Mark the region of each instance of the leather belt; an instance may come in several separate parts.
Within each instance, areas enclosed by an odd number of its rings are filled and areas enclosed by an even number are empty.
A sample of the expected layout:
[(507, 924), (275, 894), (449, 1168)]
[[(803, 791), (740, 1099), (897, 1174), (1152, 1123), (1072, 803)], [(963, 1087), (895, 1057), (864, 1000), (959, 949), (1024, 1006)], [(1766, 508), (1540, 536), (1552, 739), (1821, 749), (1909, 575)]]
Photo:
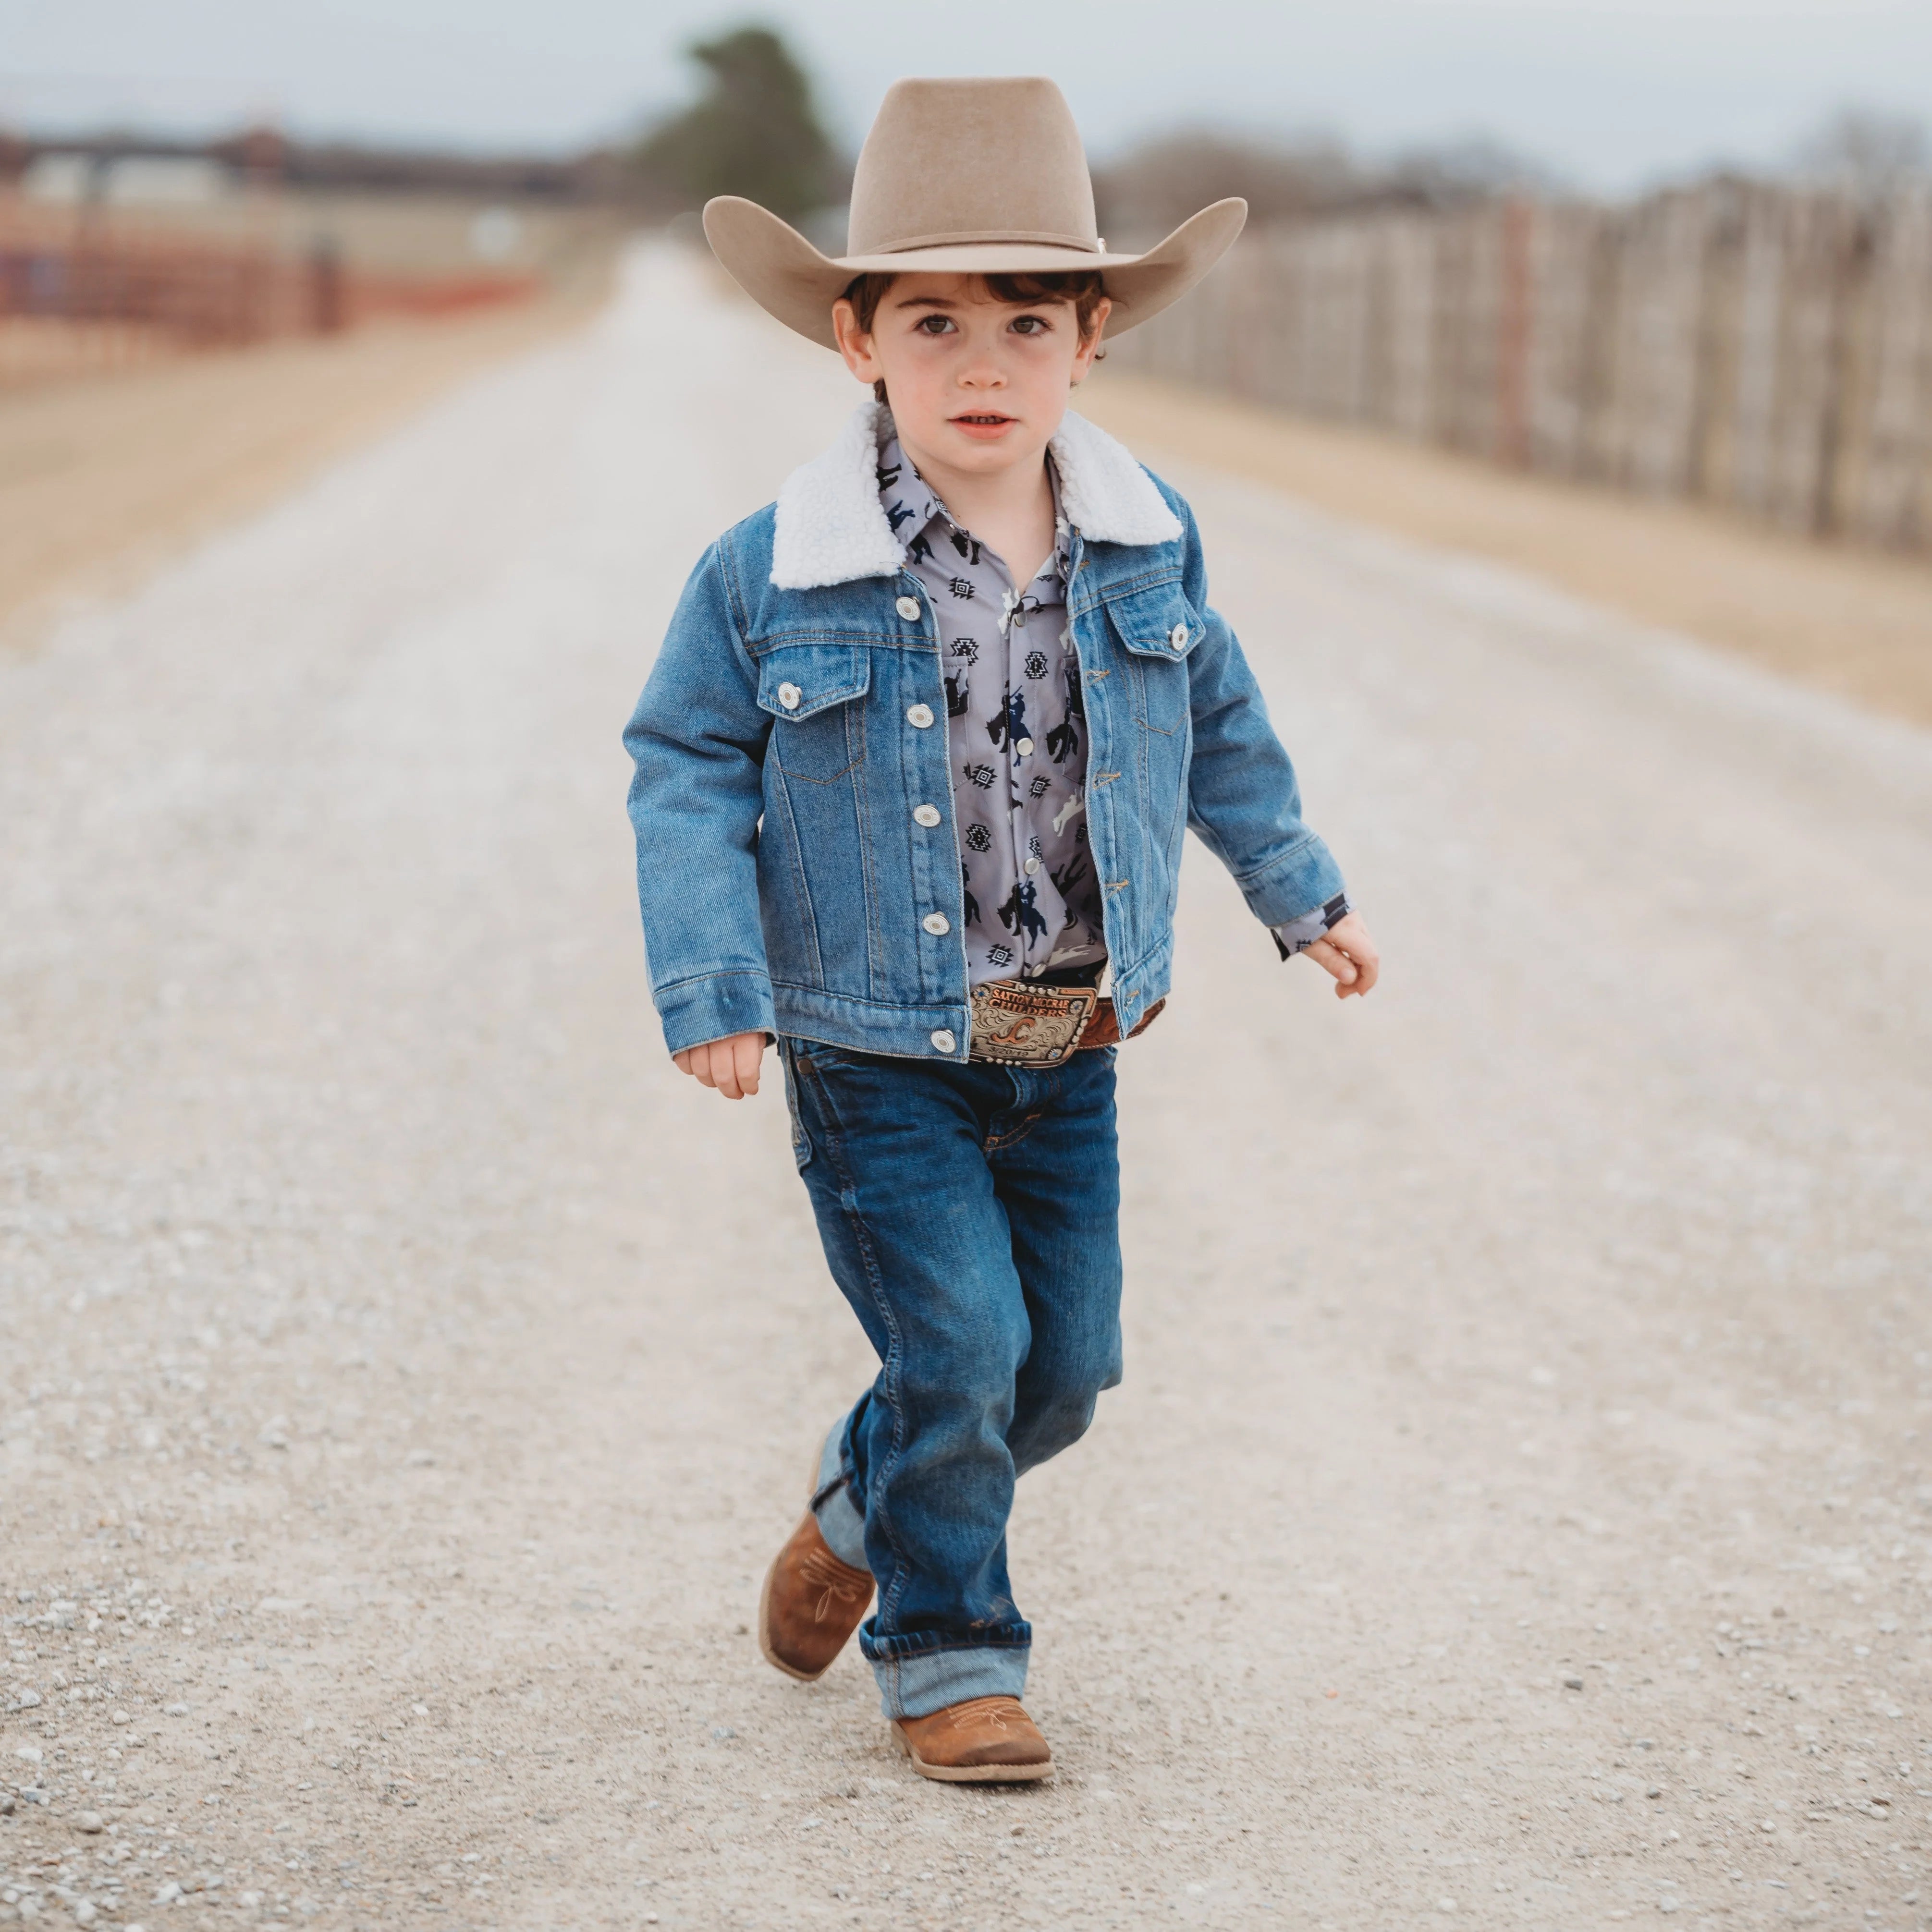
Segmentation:
[[(1110, 998), (1102, 998), (1098, 1002), (1095, 1015), (1079, 1041), (1080, 1049), (1117, 1045), (1123, 1037), (1119, 1030), (1116, 1011)], [(1151, 1004), (1133, 1029), (1124, 1037), (1133, 1038), (1144, 1032), (1165, 1008), (1165, 996)]]
[[(969, 1058), (975, 1061), (1038, 1066), (1062, 1065), (1077, 1051), (1115, 1045), (1122, 1039), (1114, 1004), (1090, 987), (999, 980), (972, 988)], [(1128, 1037), (1143, 1031), (1164, 1007), (1164, 998), (1151, 1006)]]

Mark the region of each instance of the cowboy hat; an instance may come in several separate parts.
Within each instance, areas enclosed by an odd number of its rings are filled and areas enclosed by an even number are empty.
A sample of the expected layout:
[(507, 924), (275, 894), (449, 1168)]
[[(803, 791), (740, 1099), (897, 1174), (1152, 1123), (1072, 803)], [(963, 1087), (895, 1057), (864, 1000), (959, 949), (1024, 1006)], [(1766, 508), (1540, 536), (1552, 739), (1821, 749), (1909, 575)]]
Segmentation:
[(1111, 254), (1098, 234), (1092, 185), (1080, 138), (1065, 96), (1050, 78), (903, 79), (888, 90), (856, 164), (846, 255), (830, 259), (774, 214), (741, 196), (715, 197), (704, 208), (704, 230), (718, 260), (744, 290), (777, 318), (823, 346), (836, 348), (831, 308), (855, 276), (868, 272), (999, 274), (1101, 271), (1113, 306), (1107, 328), (1116, 335), (1175, 302), (1202, 278), (1236, 238), (1245, 219), (1246, 202), (1230, 197), (1199, 212), (1144, 254)]

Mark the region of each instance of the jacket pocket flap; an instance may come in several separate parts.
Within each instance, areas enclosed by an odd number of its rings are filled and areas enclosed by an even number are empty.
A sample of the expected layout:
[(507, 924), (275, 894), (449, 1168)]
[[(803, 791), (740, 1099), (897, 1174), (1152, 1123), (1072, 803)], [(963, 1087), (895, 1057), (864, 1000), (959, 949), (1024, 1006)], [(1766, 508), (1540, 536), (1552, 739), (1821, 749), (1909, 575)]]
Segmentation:
[(870, 686), (870, 652), (864, 648), (840, 644), (789, 644), (774, 647), (760, 658), (757, 704), (780, 720), (801, 721), (864, 694)]
[(1116, 634), (1128, 650), (1139, 656), (1174, 659), (1185, 657), (1205, 633), (1205, 625), (1188, 605), (1178, 581), (1169, 581), (1105, 601), (1105, 608)]

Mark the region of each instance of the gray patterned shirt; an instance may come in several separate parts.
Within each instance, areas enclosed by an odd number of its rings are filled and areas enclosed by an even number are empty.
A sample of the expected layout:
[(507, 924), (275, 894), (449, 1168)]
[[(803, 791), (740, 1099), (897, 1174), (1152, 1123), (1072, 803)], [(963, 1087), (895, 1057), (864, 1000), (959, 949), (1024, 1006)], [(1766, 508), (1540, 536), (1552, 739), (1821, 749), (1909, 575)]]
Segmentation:
[(1067, 526), (1056, 506), (1055, 553), (1022, 592), (1003, 559), (959, 527), (892, 437), (881, 448), (879, 470), (882, 502), (935, 614), (947, 701), (951, 778), (962, 856), (969, 983), (1036, 976), (1049, 970), (1099, 965), (1107, 956), (1084, 817), (1087, 745), (1080, 676), (1066, 614)]
[[(1065, 607), (1068, 535), (1050, 458), (1047, 465), (1056, 508), (1055, 552), (1022, 593), (1003, 560), (958, 526), (903, 452), (894, 436), (879, 451), (878, 476), (882, 505), (934, 610), (947, 700), (951, 781), (962, 856), (969, 984), (1036, 976), (1051, 969), (1098, 968), (1107, 960), (1101, 912), (1084, 818), (1088, 746), (1080, 673)], [(1272, 928), (1284, 959), (1306, 949), (1351, 909), (1339, 894), (1321, 908)]]

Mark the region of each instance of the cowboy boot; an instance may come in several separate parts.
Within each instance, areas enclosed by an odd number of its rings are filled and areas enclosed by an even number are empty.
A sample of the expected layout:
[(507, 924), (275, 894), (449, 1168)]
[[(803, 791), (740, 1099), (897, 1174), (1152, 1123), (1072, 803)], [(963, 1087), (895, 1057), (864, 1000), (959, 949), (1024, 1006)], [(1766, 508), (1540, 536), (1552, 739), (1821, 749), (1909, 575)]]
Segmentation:
[(862, 1620), (871, 1600), (874, 1582), (869, 1571), (847, 1565), (834, 1555), (826, 1543), (815, 1515), (810, 1509), (775, 1558), (763, 1583), (759, 1622), (760, 1648), (766, 1660), (789, 1676), (804, 1681), (815, 1681), (828, 1669)]
[(1043, 1736), (1016, 1699), (1007, 1695), (991, 1695), (960, 1702), (924, 1717), (896, 1718), (891, 1726), (896, 1738), (921, 1776), (939, 1781), (981, 1783), (1030, 1781), (1047, 1778), (1054, 1771), (1050, 1751)]

